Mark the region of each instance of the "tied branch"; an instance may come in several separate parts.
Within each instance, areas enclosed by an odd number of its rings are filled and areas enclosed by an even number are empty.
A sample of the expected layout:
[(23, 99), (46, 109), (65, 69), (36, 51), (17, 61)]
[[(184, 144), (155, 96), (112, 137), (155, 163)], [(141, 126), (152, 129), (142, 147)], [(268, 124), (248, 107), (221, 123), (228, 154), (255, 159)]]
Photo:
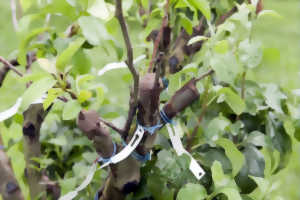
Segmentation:
[(125, 43), (127, 50), (127, 58), (128, 56), (126, 63), (133, 77), (134, 82), (134, 86), (133, 91), (130, 96), (130, 102), (128, 115), (127, 120), (124, 127), (122, 136), (125, 140), (128, 135), (128, 132), (132, 123), (134, 117), (136, 112), (138, 101), (139, 80), (139, 75), (133, 64), (133, 51), (128, 32), (127, 26), (123, 15), (122, 6), (122, 1), (120, 0), (116, 0), (116, 8), (115, 15), (117, 18), (119, 22), (122, 32)]

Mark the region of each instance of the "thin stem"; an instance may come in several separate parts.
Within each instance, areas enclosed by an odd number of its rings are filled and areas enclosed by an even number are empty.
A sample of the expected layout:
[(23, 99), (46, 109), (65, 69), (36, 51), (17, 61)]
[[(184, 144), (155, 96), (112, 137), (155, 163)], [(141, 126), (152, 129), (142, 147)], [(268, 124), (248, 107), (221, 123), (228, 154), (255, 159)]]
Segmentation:
[(6, 60), (1, 56), (0, 57), (0, 62), (1, 62), (11, 70), (13, 71), (21, 77), (23, 77), (23, 74), (16, 69), (11, 63)]
[(207, 106), (208, 94), (208, 88), (206, 87), (204, 94), (202, 108), (202, 110), (198, 118), (198, 122), (192, 133), (188, 139), (187, 144), (187, 151), (191, 152), (192, 145), (193, 141), (196, 136), (201, 123), (205, 115), (208, 105)]
[(199, 77), (194, 80), (197, 82), (210, 75), (214, 73), (214, 70), (212, 69), (210, 70)]
[(117, 127), (112, 123), (105, 120), (99, 117), (99, 120), (107, 126), (111, 128), (115, 131), (119, 133), (121, 135), (123, 135), (123, 130)]
[(134, 83), (134, 87), (132, 95), (132, 103), (130, 99), (130, 101), (129, 110), (127, 120), (124, 127), (124, 131), (123, 138), (126, 138), (131, 125), (133, 120), (133, 117), (135, 114), (138, 101), (139, 80), (139, 75), (133, 64), (133, 51), (129, 36), (122, 9), (122, 1), (120, 0), (116, 0), (116, 8), (115, 15), (117, 18), (119, 22), (122, 32), (125, 43), (127, 50), (127, 57), (128, 57), (126, 62), (131, 73), (133, 77)]
[(246, 75), (246, 71), (244, 71), (242, 75), (241, 90), (241, 98), (244, 99), (245, 97), (245, 83)]

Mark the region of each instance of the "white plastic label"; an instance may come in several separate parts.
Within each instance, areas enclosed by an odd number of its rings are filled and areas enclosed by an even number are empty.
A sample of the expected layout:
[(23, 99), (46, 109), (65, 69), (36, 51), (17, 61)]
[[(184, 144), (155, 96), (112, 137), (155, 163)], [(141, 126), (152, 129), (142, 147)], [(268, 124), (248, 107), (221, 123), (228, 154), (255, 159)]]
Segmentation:
[(189, 168), (190, 170), (199, 181), (205, 174), (205, 172), (197, 162), (192, 156), (190, 153), (185, 150), (181, 141), (180, 136), (176, 128), (174, 132), (172, 128), (170, 125), (171, 124), (166, 124), (170, 139), (173, 147), (178, 156), (183, 155), (181, 154), (186, 154), (191, 158), (191, 162)]
[(20, 106), (22, 102), (22, 98), (18, 98), (16, 103), (10, 108), (0, 113), (0, 122), (1, 122), (11, 117), (17, 113)]
[[(144, 130), (142, 126), (138, 125), (137, 129), (128, 145), (118, 153), (110, 159), (110, 161), (105, 163), (98, 168), (99, 169), (101, 169), (107, 166), (112, 163), (115, 164), (127, 158), (136, 148), (142, 139), (144, 134)], [(97, 163), (93, 163), (88, 173), (86, 178), (81, 185), (74, 190), (59, 198), (59, 200), (71, 200), (77, 196), (79, 191), (80, 191), (87, 187), (92, 180), (97, 168)]]

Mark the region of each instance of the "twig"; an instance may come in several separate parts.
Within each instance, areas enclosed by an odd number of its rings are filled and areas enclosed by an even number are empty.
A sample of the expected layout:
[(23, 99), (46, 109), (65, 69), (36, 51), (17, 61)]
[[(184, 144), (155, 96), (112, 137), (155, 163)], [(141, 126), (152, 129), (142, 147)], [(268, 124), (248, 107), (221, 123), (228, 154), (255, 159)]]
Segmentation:
[(138, 101), (138, 97), (139, 79), (139, 75), (133, 64), (133, 51), (129, 36), (122, 9), (122, 1), (120, 0), (116, 0), (116, 9), (115, 14), (119, 22), (122, 32), (125, 43), (127, 50), (127, 57), (128, 57), (126, 62), (134, 80), (134, 86), (133, 93), (132, 97), (134, 101), (130, 102), (128, 115), (127, 120), (124, 127), (124, 132), (123, 137), (126, 138), (131, 125), (133, 120), (133, 115), (135, 115), (135, 113)]
[(245, 85), (246, 71), (244, 71), (242, 75), (241, 90), (241, 98), (244, 99), (245, 97)]
[(99, 117), (99, 120), (105, 124), (107, 126), (111, 128), (117, 132), (122, 136), (123, 134), (123, 130), (117, 127), (112, 123), (105, 120)]
[(12, 70), (21, 77), (23, 77), (23, 74), (16, 69), (11, 63), (6, 60), (1, 56), (0, 57), (0, 62), (1, 62), (11, 70)]
[(198, 122), (191, 135), (188, 137), (187, 142), (187, 151), (191, 152), (192, 145), (193, 141), (196, 136), (201, 123), (205, 115), (207, 108), (207, 103), (208, 91), (206, 88), (205, 93), (203, 99), (202, 110), (198, 118)]
[(161, 39), (163, 35), (163, 31), (164, 29), (168, 24), (168, 12), (169, 4), (169, 0), (167, 0), (165, 7), (165, 15), (163, 19), (163, 21), (161, 27), (157, 36), (154, 44), (152, 58), (149, 65), (148, 72), (149, 74), (152, 71), (154, 62), (156, 58), (157, 54), (157, 53)]
[(214, 70), (210, 69), (212, 70), (210, 70), (199, 77), (194, 80), (197, 82), (210, 75), (214, 73)]
[(15, 31), (19, 30), (18, 29), (18, 23), (16, 11), (16, 4), (15, 0), (10, 0), (10, 3), (12, 15), (12, 20)]

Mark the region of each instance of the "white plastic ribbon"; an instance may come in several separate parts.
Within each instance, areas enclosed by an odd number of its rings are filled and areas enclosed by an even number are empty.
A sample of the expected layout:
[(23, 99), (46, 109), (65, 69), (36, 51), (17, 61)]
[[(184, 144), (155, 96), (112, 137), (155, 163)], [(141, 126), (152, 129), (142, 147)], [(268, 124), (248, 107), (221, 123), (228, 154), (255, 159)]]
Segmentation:
[[(142, 139), (144, 134), (144, 130), (142, 126), (138, 125), (138, 126), (131, 140), (128, 144), (127, 146), (114, 156), (107, 162), (101, 165), (98, 169), (101, 169), (111, 164), (115, 164), (127, 158), (136, 148)], [(92, 180), (97, 169), (97, 163), (95, 162), (90, 168), (90, 169), (85, 179), (79, 187), (78, 187), (74, 190), (59, 198), (59, 200), (71, 200), (75, 198), (81, 190), (85, 189), (89, 184)]]
[(179, 156), (183, 154), (187, 154), (191, 159), (190, 165), (189, 168), (190, 170), (199, 181), (205, 174), (205, 172), (197, 162), (188, 151), (185, 150), (180, 138), (180, 136), (177, 130), (179, 129), (173, 129), (176, 131), (173, 131), (172, 126), (171, 128), (170, 124), (166, 124), (167, 129), (169, 134), (170, 139), (173, 147), (178, 156)]
[(18, 111), (19, 107), (20, 107), (22, 102), (22, 98), (18, 98), (15, 104), (10, 108), (0, 113), (0, 122), (1, 122), (15, 115)]

